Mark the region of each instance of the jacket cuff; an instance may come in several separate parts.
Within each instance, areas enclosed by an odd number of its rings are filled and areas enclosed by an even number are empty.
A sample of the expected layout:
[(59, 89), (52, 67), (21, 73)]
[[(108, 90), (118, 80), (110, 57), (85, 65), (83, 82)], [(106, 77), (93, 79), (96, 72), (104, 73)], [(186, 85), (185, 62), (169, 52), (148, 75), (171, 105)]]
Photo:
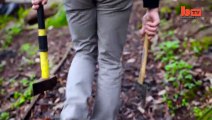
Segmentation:
[(159, 0), (143, 0), (143, 5), (146, 9), (147, 8), (151, 9), (159, 7)]

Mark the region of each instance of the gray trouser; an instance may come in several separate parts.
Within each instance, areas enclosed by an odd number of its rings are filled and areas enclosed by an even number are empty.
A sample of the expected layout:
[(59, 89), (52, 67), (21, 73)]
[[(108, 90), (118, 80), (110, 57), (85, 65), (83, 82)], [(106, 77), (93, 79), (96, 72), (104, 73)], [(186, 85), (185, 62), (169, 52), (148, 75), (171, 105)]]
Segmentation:
[(123, 70), (122, 69), (122, 65), (120, 59), (125, 41), (126, 37), (129, 18), (132, 4), (132, 0), (65, 0), (65, 5), (69, 27), (71, 34), (74, 47), (76, 54), (73, 60), (69, 71), (67, 84), (66, 89), (66, 100), (61, 115), (62, 120), (88, 120), (88, 111), (87, 100), (91, 95), (92, 87), (92, 83), (94, 79), (94, 73), (96, 68), (96, 64), (98, 63), (99, 71), (98, 70), (97, 90), (97, 94), (95, 99), (95, 103), (93, 113), (90, 120), (114, 120), (116, 119), (120, 104), (120, 100), (121, 82)]

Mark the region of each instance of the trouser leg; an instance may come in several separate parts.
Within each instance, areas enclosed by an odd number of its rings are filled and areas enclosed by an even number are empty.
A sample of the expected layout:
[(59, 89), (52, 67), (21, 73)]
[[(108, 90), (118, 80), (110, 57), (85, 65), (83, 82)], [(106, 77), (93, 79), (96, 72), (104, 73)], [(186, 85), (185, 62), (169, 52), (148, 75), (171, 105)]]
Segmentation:
[(87, 120), (88, 115), (87, 100), (91, 95), (92, 82), (94, 78), (94, 73), (96, 64), (97, 54), (97, 45), (96, 24), (96, 10), (97, 9), (93, 8), (78, 10), (70, 10), (68, 7), (67, 12), (67, 17), (72, 38), (74, 49), (76, 50), (76, 54), (73, 60), (68, 74), (68, 78), (66, 88), (66, 100), (64, 104), (64, 107), (61, 113), (61, 119), (64, 120)]
[[(97, 86), (97, 94), (95, 103), (94, 112), (92, 118), (92, 120), (114, 120), (116, 119), (120, 104), (120, 97), (121, 85), (122, 73), (123, 73), (122, 69), (122, 65), (120, 59), (125, 41), (126, 37), (129, 18), (131, 10), (131, 0), (120, 0), (120, 2), (128, 2), (127, 6), (123, 6), (119, 8), (116, 9), (116, 4), (111, 4), (114, 2), (110, 2), (110, 5), (102, 5), (99, 9), (97, 5), (97, 17), (98, 45), (98, 60), (99, 68)], [(113, 0), (116, 1), (118, 0)]]

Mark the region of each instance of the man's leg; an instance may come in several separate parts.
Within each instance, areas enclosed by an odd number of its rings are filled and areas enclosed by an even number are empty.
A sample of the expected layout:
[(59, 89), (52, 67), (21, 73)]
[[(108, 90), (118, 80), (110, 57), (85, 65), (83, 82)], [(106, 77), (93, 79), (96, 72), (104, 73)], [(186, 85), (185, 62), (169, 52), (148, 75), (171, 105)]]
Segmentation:
[[(67, 12), (67, 17), (72, 38), (74, 49), (76, 50), (76, 54), (73, 60), (69, 71), (66, 89), (66, 99), (63, 110), (62, 109), (61, 115), (61, 119), (64, 120), (87, 120), (88, 115), (87, 100), (91, 95), (92, 87), (92, 82), (94, 78), (94, 72), (96, 67), (97, 55), (97, 46), (96, 23), (96, 8), (95, 8), (91, 6), (91, 8), (87, 8), (88, 6), (85, 8), (82, 7), (74, 8), (70, 7), (68, 2), (70, 1), (68, 0), (65, 1), (65, 5)], [(86, 3), (87, 0), (80, 0), (83, 1), (82, 3)], [(75, 7), (74, 3), (70, 5), (72, 5)], [(80, 3), (77, 3), (77, 5), (80, 4)]]
[(125, 41), (126, 37), (129, 19), (130, 14), (132, 5), (131, 0), (98, 0), (102, 2), (97, 3), (97, 15), (98, 47), (99, 51), (98, 52), (98, 59), (99, 69), (97, 85), (97, 94), (95, 103), (94, 112), (91, 120), (114, 120), (116, 119), (120, 104), (121, 78), (122, 80), (122, 65), (120, 59)]

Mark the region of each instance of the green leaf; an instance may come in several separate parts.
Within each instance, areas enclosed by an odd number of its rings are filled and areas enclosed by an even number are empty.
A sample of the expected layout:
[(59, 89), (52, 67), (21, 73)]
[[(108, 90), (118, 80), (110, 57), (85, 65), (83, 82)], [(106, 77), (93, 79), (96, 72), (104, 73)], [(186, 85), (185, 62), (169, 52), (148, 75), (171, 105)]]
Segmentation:
[(4, 112), (0, 114), (0, 120), (9, 120), (9, 113), (8, 112)]
[[(37, 53), (38, 49), (38, 47), (34, 45), (31, 45), (30, 43), (26, 43), (22, 45), (20, 49), (21, 52), (23, 52), (27, 53), (28, 56), (31, 57)], [(33, 62), (32, 60), (31, 62)]]
[(58, 11), (54, 16), (50, 17), (46, 20), (46, 23), (47, 27), (54, 26), (52, 27), (58, 28), (64, 26), (68, 25), (67, 24), (66, 14), (64, 9), (63, 5), (59, 5), (58, 10)]
[(189, 80), (192, 80), (193, 78), (191, 74), (187, 75), (184, 77)]
[(29, 13), (30, 9), (24, 9), (22, 6), (20, 9), (19, 7), (18, 14), (18, 18), (21, 19), (25, 18)]
[(183, 99), (182, 102), (182, 106), (188, 106), (189, 105), (187, 100), (185, 99)]
[(8, 23), (13, 19), (13, 17), (6, 15), (0, 15), (0, 31), (3, 27), (4, 29)]
[(23, 86), (28, 86), (29, 82), (29, 80), (27, 79), (23, 79), (19, 82), (21, 82)]
[(4, 78), (0, 77), (0, 86), (4, 85), (3, 84), (3, 79)]
[(191, 83), (185, 83), (185, 85), (183, 85), (189, 89), (193, 89), (191, 88), (195, 87), (195, 84)]
[(199, 86), (202, 85), (202, 81), (195, 81), (195, 84)]
[(179, 94), (174, 94), (174, 98), (176, 101), (179, 97)]
[(175, 77), (171, 77), (167, 80), (171, 82), (176, 80), (176, 78)]
[(15, 93), (14, 91), (14, 99), (18, 99), (22, 94), (21, 93), (16, 91)]
[(26, 99), (25, 100), (25, 96), (21, 96), (19, 100), (19, 105), (23, 105), (21, 104), (25, 103)]
[(203, 111), (199, 108), (198, 107), (194, 107), (193, 110), (194, 115), (197, 117), (201, 117), (203, 115)]
[(27, 52), (30, 48), (32, 46), (28, 43), (26, 43), (22, 45), (20, 50), (23, 52)]
[(25, 90), (24, 95), (27, 99), (31, 97), (32, 93), (32, 87), (28, 87), (26, 91)]
[(203, 114), (202, 115), (198, 120), (211, 120), (212, 118), (212, 106), (208, 106), (210, 107), (205, 108), (205, 110), (203, 110)]

